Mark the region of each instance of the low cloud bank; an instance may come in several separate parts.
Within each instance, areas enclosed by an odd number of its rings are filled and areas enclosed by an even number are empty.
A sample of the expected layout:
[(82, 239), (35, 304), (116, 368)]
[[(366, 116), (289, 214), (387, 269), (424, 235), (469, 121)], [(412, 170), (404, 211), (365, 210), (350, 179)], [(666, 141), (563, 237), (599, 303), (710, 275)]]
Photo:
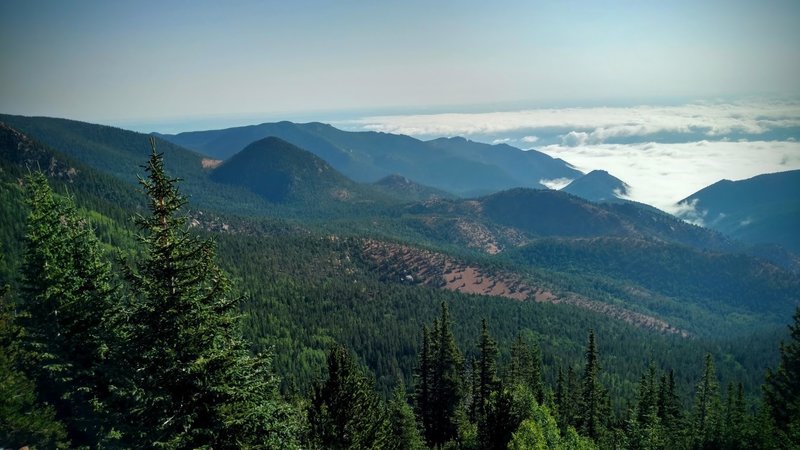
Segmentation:
[[(630, 187), (626, 198), (649, 204), (671, 213), (686, 213), (695, 205), (676, 205), (676, 203), (703, 188), (722, 179), (740, 180), (761, 174), (800, 169), (800, 143), (789, 141), (751, 141), (747, 142), (700, 141), (688, 143), (668, 144), (659, 143), (578, 145), (551, 145), (538, 149), (551, 156), (564, 159), (585, 172), (595, 169), (603, 169), (626, 182)], [(699, 211), (694, 216), (699, 224), (705, 219)]]
[[(630, 185), (626, 198), (650, 204), (674, 214), (694, 205), (676, 205), (677, 202), (700, 189), (721, 179), (743, 179), (764, 173), (800, 169), (800, 100), (749, 100), (732, 102), (698, 102), (684, 105), (529, 109), (520, 111), (381, 116), (367, 117), (335, 125), (351, 130), (369, 130), (412, 135), (422, 139), (461, 136), (488, 143), (505, 143), (525, 149), (533, 147), (554, 157), (561, 158), (584, 172), (602, 168)], [(565, 186), (568, 180), (541, 180), (542, 184), (555, 189)], [(696, 211), (693, 216), (699, 224), (713, 220)]]
[(404, 134), (425, 138), (447, 136), (479, 137), (486, 141), (511, 142), (529, 145), (545, 137), (561, 139), (561, 144), (574, 146), (607, 143), (621, 139), (628, 140), (666, 134), (692, 136), (691, 140), (700, 135), (714, 140), (730, 135), (757, 137), (777, 130), (800, 129), (800, 101), (754, 100), (722, 103), (705, 102), (674, 106), (588, 107), (582, 108), (556, 108), (480, 113), (458, 113), (380, 116), (373, 116), (337, 124), (347, 129), (377, 131)]

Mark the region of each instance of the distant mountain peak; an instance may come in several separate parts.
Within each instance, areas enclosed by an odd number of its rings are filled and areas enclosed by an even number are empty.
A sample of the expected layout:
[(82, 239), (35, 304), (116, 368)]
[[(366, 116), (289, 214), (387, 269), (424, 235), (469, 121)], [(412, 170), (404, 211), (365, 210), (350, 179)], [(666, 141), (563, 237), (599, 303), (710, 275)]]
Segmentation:
[(613, 201), (620, 199), (628, 195), (629, 187), (626, 183), (604, 170), (594, 170), (574, 180), (569, 184), (560, 190), (594, 202)]
[(215, 181), (242, 186), (271, 201), (281, 203), (292, 201), (311, 201), (315, 198), (327, 197), (342, 198), (337, 193), (352, 191), (356, 184), (345, 177), (319, 157), (278, 137), (270, 136), (254, 142), (213, 170), (212, 177)]

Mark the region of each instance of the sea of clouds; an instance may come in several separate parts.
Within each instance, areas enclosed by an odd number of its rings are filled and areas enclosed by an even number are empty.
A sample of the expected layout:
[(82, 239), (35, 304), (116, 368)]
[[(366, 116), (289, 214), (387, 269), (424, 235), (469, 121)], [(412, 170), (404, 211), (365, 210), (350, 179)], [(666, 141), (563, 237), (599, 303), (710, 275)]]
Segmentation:
[[(759, 174), (800, 169), (800, 100), (744, 100), (732, 102), (710, 101), (664, 106), (585, 107), (549, 108), (494, 112), (372, 116), (335, 124), (348, 130), (367, 130), (410, 135), (422, 139), (431, 139), (444, 136), (462, 136), (481, 142), (512, 145), (524, 149), (535, 149), (566, 161), (585, 173), (596, 168), (606, 170), (629, 185), (628, 198), (649, 204), (670, 212), (679, 212), (677, 202), (706, 186), (722, 179), (745, 179)], [(552, 188), (562, 188), (569, 180), (543, 180)]]

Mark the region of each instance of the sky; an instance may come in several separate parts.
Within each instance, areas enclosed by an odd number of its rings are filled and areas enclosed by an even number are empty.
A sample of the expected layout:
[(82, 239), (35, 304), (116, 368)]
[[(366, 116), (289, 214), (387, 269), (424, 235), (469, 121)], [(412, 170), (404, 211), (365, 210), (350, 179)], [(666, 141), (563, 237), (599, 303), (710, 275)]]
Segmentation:
[[(177, 132), (283, 120), (330, 122), (347, 129), (401, 132), (424, 138), (462, 134), (475, 140), (535, 148), (564, 159), (583, 170), (605, 168), (633, 186), (636, 199), (665, 205), (710, 179), (745, 177), (766, 170), (798, 168), (797, 145), (800, 111), (800, 4), (797, 0), (619, 1), (417, 1), (387, 2), (327, 1), (75, 1), (5, 0), (0, 2), (0, 113), (55, 116), (120, 126), (139, 131)], [(676, 173), (682, 155), (699, 173)]]

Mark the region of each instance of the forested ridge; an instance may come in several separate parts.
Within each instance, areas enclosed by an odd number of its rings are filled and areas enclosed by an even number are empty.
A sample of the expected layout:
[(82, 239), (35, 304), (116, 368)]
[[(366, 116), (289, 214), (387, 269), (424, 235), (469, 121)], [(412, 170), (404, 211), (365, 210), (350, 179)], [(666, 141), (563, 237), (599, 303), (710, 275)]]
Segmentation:
[[(2, 351), (3, 392), (16, 392), (2, 407), (0, 445), (36, 444), (40, 447), (311, 448), (593, 448), (792, 448), (797, 445), (797, 386), (798, 324), (789, 336), (774, 324), (786, 321), (787, 297), (797, 281), (776, 267), (742, 257), (698, 253), (687, 247), (622, 238), (597, 239), (584, 249), (578, 240), (536, 240), (498, 258), (455, 249), (435, 239), (414, 241), (491, 268), (526, 267), (549, 282), (613, 302), (624, 301), (632, 286), (670, 297), (675, 319), (695, 308), (703, 314), (724, 311), (727, 321), (740, 321), (749, 331), (672, 336), (633, 326), (578, 307), (468, 295), (431, 288), (399, 278), (383, 280), (372, 262), (363, 258), (362, 243), (374, 225), (369, 218), (355, 226), (333, 223), (317, 227), (290, 221), (231, 216), (187, 205), (164, 169), (162, 155), (152, 152), (143, 183), (144, 195), (133, 193), (126, 184), (49, 149), (34, 146), (21, 162), (3, 158), (4, 233)], [(725, 289), (725, 278), (708, 292), (685, 280), (704, 275), (670, 270), (672, 281), (655, 276), (671, 258), (700, 258), (691, 265), (713, 274), (721, 260), (727, 274), (772, 271), (760, 279), (766, 300), (749, 291), (739, 305), (731, 291), (753, 288), (748, 282)], [(652, 267), (631, 280), (622, 262), (636, 250), (657, 257)], [(418, 239), (422, 236), (393, 222), (382, 239)], [(643, 309), (669, 315), (659, 301)], [(706, 298), (720, 298), (720, 308), (701, 303)], [(764, 367), (772, 367), (762, 394)], [(768, 317), (762, 330), (753, 322)], [(128, 219), (132, 210), (140, 217), (135, 223)], [(687, 311), (685, 299), (698, 299)], [(779, 339), (790, 340), (778, 350)]]

